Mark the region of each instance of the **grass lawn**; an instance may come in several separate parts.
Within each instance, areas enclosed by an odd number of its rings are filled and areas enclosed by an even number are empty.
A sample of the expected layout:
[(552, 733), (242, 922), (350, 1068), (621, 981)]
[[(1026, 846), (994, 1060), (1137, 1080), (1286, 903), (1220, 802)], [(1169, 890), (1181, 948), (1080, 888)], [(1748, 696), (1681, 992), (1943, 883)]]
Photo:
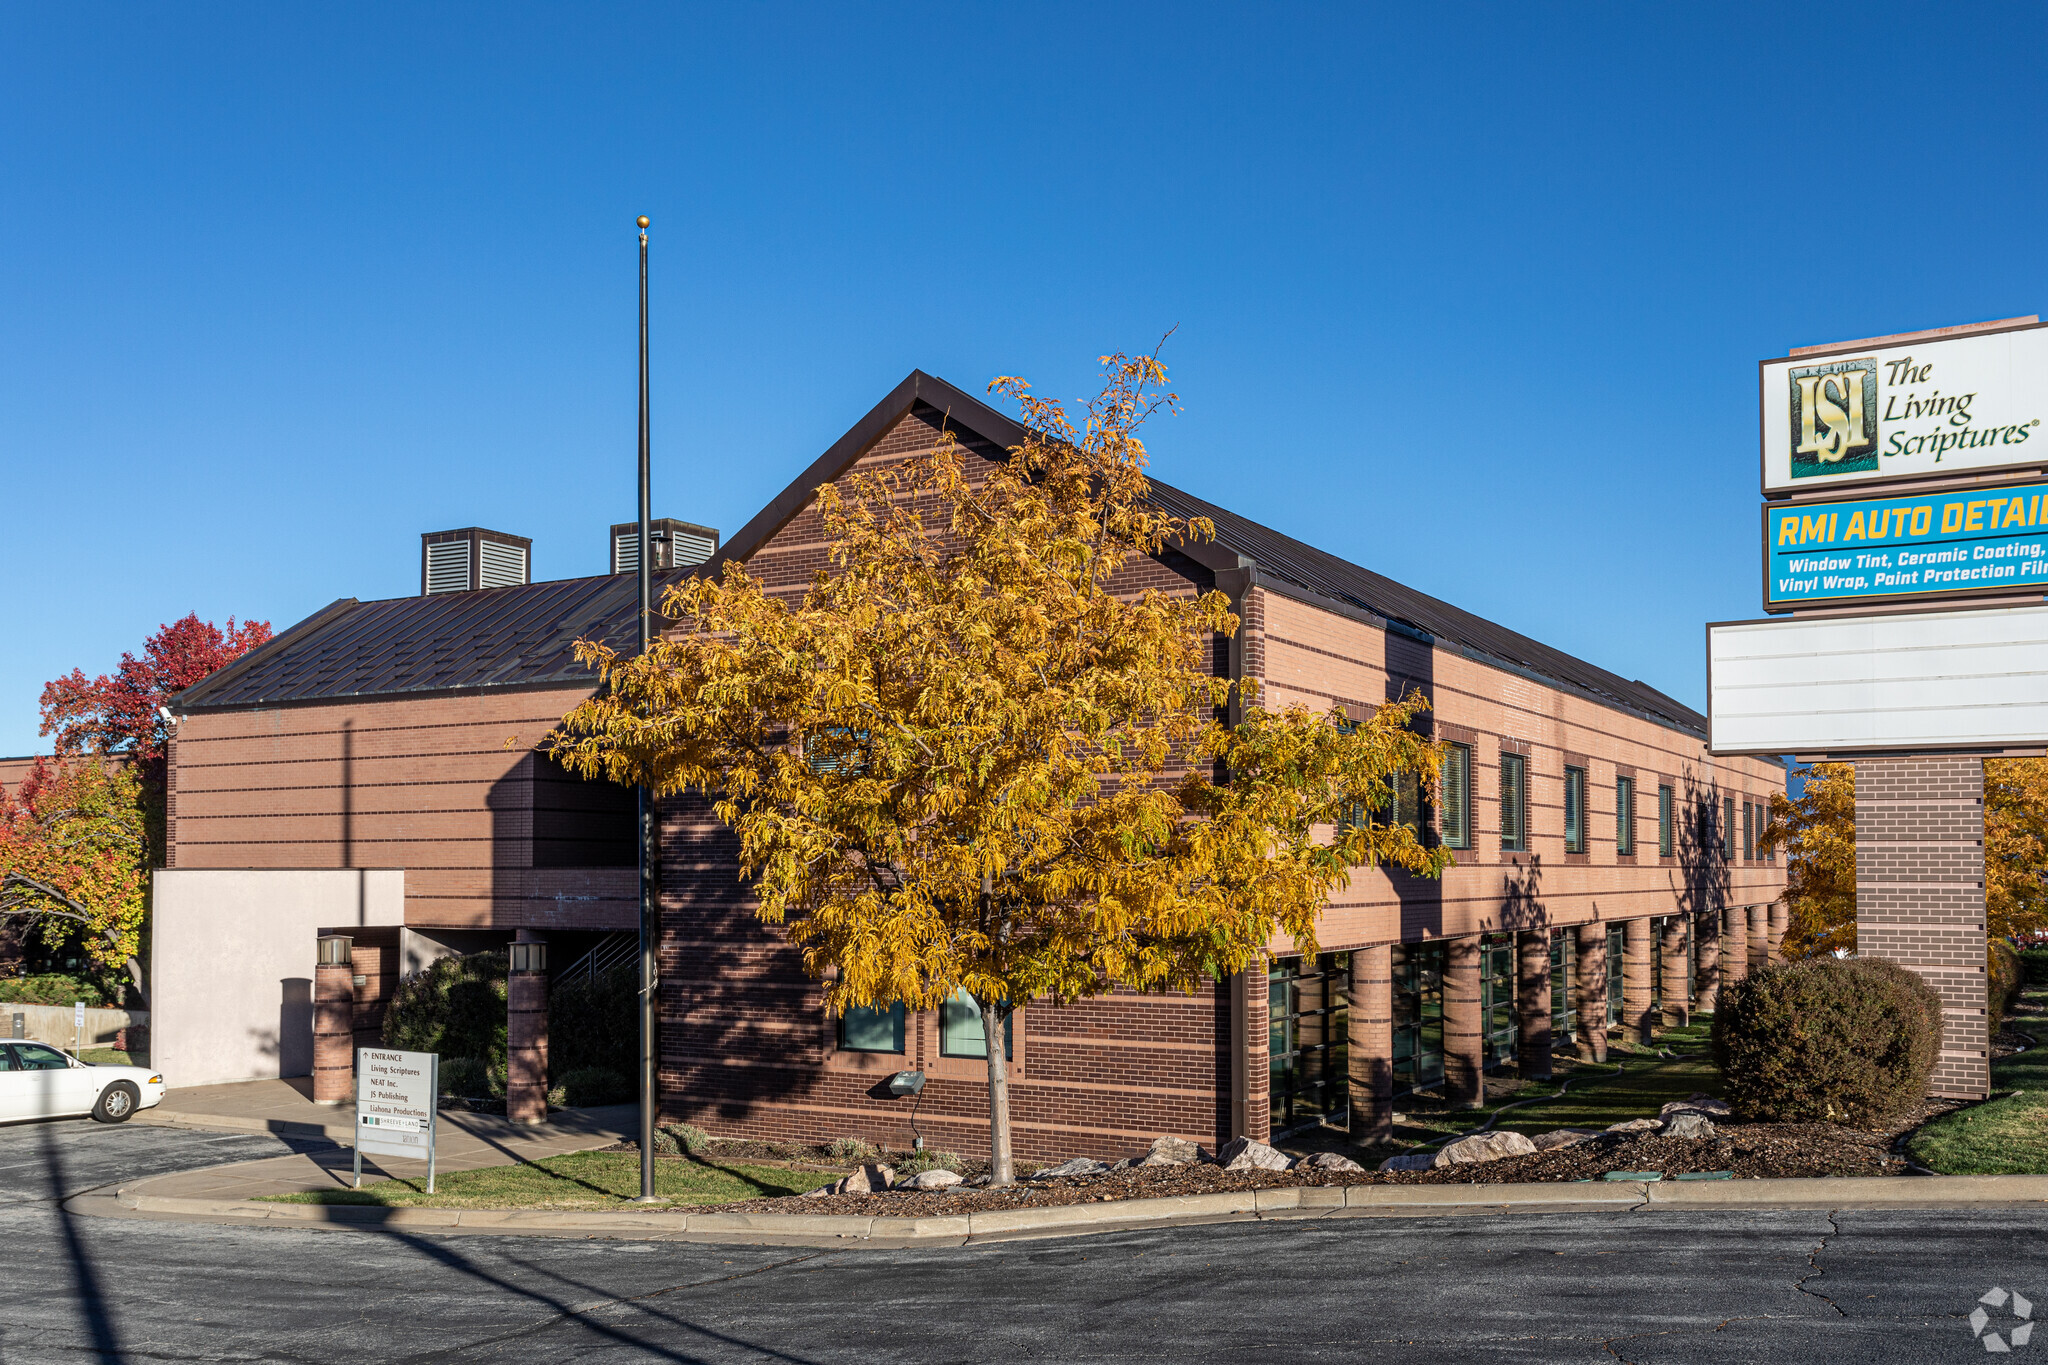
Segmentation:
[(1943, 1174), (2048, 1174), (2048, 984), (2026, 986), (2010, 1015), (2012, 1025), (2040, 1040), (2035, 1048), (1992, 1063), (1992, 1093), (2006, 1096), (1966, 1108), (1928, 1123), (1913, 1136), (1907, 1150), (1913, 1161)]
[(146, 1054), (137, 1055), (110, 1048), (86, 1048), (76, 1054), (80, 1060), (93, 1064), (148, 1066), (149, 1062)]
[[(1504, 1113), (1493, 1128), (1533, 1135), (1564, 1127), (1603, 1128), (1623, 1120), (1656, 1116), (1663, 1104), (1698, 1093), (1719, 1094), (1719, 1074), (1708, 1055), (1711, 1017), (1658, 1034), (1656, 1047), (1701, 1055), (1660, 1059), (1646, 1053), (1631, 1055), (1610, 1044), (1610, 1065), (1582, 1064), (1560, 1065), (1557, 1078), (1550, 1083), (1528, 1083), (1483, 1109), (1455, 1112), (1413, 1112), (1398, 1100), (1396, 1107), (1403, 1111), (1404, 1128), (1427, 1129), (1431, 1135), (1472, 1131), (1509, 1103), (1518, 1105)], [(1571, 1083), (1563, 1097), (1520, 1104), (1521, 1100), (1553, 1094), (1567, 1078)], [(1616, 1076), (1617, 1065), (1626, 1068)]]
[[(579, 1152), (513, 1166), (438, 1173), (434, 1195), (424, 1193), (425, 1178), (381, 1181), (358, 1190), (340, 1189), (264, 1197), (273, 1202), (452, 1208), (633, 1208), (640, 1189), (639, 1156), (631, 1152)], [(691, 1159), (663, 1159), (656, 1162), (656, 1193), (674, 1205), (706, 1205), (751, 1198), (800, 1194), (835, 1180), (840, 1173)]]

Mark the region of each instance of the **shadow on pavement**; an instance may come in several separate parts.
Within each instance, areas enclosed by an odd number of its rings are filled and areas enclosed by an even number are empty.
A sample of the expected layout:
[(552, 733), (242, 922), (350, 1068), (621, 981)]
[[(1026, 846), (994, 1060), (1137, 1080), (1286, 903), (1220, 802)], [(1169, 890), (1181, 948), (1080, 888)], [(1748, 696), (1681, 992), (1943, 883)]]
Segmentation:
[(111, 1306), (106, 1299), (98, 1272), (79, 1232), (76, 1215), (68, 1209), (64, 1162), (54, 1124), (43, 1129), (41, 1145), (49, 1174), (53, 1201), (81, 1310), (92, 1336), (96, 1357), (102, 1361), (117, 1362), (125, 1358)]

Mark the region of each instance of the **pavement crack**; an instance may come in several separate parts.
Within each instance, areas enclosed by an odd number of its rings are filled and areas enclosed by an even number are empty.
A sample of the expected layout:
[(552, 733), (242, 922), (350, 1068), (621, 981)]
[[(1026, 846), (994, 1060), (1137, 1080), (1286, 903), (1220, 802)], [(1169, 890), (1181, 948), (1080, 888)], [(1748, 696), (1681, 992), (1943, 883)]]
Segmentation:
[(1819, 1299), (1835, 1310), (1839, 1316), (1846, 1318), (1847, 1314), (1832, 1298), (1815, 1290), (1807, 1288), (1807, 1281), (1826, 1274), (1818, 1259), (1833, 1237), (1838, 1236), (1840, 1232), (1834, 1211), (1830, 1209), (1827, 1213), (1829, 1232), (1820, 1239), (1809, 1255), (1810, 1272), (1795, 1279), (1795, 1288), (1800, 1292)]

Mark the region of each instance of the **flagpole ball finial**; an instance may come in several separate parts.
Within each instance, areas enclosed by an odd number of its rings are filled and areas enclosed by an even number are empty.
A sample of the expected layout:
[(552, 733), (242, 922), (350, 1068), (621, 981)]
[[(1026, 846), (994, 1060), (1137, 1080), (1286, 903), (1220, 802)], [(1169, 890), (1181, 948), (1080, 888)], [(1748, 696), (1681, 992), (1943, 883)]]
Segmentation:
[(648, 217), (643, 215), (637, 218), (637, 226), (643, 230), (649, 227), (651, 221)]

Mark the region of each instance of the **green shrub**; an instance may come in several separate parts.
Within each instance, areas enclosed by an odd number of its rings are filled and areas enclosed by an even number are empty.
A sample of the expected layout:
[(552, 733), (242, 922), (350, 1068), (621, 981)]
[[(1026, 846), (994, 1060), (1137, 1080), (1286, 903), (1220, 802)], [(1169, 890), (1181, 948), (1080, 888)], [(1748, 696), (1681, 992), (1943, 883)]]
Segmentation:
[(827, 1153), (833, 1160), (849, 1162), (867, 1162), (879, 1155), (878, 1149), (860, 1138), (843, 1137), (832, 1140), (827, 1147)]
[(962, 1163), (957, 1154), (928, 1148), (914, 1150), (907, 1158), (895, 1164), (894, 1168), (899, 1176), (913, 1176), (928, 1170), (939, 1169), (955, 1172), (961, 1171)]
[(1990, 1033), (1995, 1036), (2002, 1025), (2004, 1017), (2025, 979), (2025, 968), (2018, 952), (2008, 940), (1994, 937), (1989, 943), (1987, 970), (1987, 1001)]
[(711, 1140), (709, 1134), (694, 1125), (685, 1122), (659, 1126), (656, 1135), (656, 1151), (681, 1152), (697, 1154), (705, 1150)]
[(1908, 1114), (1924, 1100), (1941, 1041), (1941, 1002), (1934, 990), (1912, 972), (1880, 958), (1816, 958), (1767, 968), (1722, 991), (1713, 1030), (1714, 1055), (1722, 1077), (1722, 1092), (1737, 1118), (1745, 1121), (1830, 1122), (1878, 1128)]
[(626, 1103), (636, 1097), (633, 1083), (623, 1074), (608, 1067), (584, 1067), (562, 1074), (559, 1084), (563, 1097), (562, 1103), (569, 1108)]
[(494, 1071), (502, 1073), (507, 1051), (506, 1037), (508, 953), (498, 951), (442, 957), (421, 971), (402, 980), (388, 1008), (381, 1038), (388, 1047), (437, 1053), (445, 1058), (478, 1058)]
[(439, 1089), (441, 1094), (470, 1099), (491, 1098), (490, 1068), (482, 1058), (442, 1058), (439, 1067)]
[(103, 1007), (107, 1001), (99, 986), (92, 982), (61, 974), (45, 974), (0, 980), (0, 1003), (51, 1005), (69, 1005), (81, 1000), (90, 1008)]
[(638, 961), (595, 976), (580, 975), (574, 980), (553, 985), (549, 995), (549, 1068), (551, 1077), (564, 1082), (571, 1073), (598, 1067), (631, 1077), (637, 1070), (639, 1031), (637, 1004)]
[(2048, 947), (2032, 947), (2019, 952), (2026, 981), (2031, 984), (2048, 983)]

